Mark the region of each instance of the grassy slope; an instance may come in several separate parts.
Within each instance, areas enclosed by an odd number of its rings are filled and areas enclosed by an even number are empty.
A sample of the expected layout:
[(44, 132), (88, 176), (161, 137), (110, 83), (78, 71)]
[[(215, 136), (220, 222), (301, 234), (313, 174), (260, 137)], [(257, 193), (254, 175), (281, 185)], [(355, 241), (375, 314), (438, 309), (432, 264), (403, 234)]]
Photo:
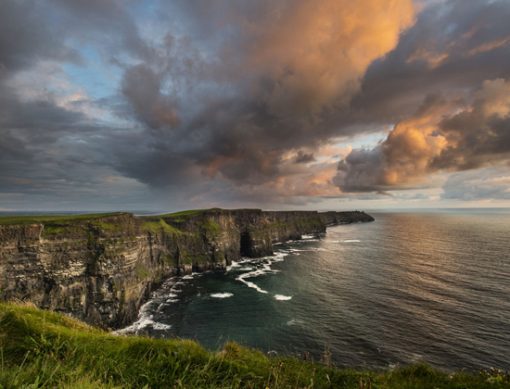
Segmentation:
[(22, 387), (107, 388), (182, 388), (369, 388), (368, 384), (363, 387), (360, 382), (370, 383), (373, 388), (510, 388), (509, 378), (501, 374), (472, 374), (461, 373), (450, 375), (437, 371), (423, 365), (418, 365), (386, 372), (369, 372), (336, 369), (291, 358), (269, 358), (260, 352), (241, 347), (234, 343), (228, 343), (220, 353), (210, 353), (194, 342), (187, 340), (165, 340), (136, 337), (115, 336), (89, 326), (60, 314), (40, 310), (29, 306), (0, 303), (0, 388)]
[(112, 216), (116, 216), (126, 214), (122, 212), (115, 212), (113, 213), (89, 214), (77, 214), (55, 215), (35, 215), (9, 216), (0, 216), (0, 225), (21, 224), (50, 223), (54, 222), (63, 223), (70, 223), (76, 221), (88, 221)]

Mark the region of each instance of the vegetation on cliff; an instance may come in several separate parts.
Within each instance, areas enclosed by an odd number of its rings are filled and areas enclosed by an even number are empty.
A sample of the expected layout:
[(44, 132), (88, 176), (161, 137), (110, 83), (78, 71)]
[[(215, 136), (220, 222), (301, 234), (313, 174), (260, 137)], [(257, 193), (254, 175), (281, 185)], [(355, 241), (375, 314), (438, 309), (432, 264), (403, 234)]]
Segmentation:
[(304, 235), (320, 235), (326, 231), (326, 225), (374, 220), (361, 212), (340, 212), (318, 213), (314, 211), (263, 211), (259, 209), (243, 209), (227, 210), (214, 208), (202, 210), (192, 210), (160, 215), (140, 216), (122, 212), (102, 214), (9, 216), (0, 217), (0, 299), (29, 301), (42, 308), (63, 311), (89, 323), (105, 327), (116, 328), (135, 320), (139, 308), (150, 294), (164, 279), (176, 274), (226, 269), (228, 265), (244, 256), (259, 257), (273, 254), (273, 243), (300, 238)]
[(92, 221), (105, 218), (128, 214), (123, 212), (114, 212), (112, 213), (104, 213), (92, 214), (88, 213), (84, 214), (63, 214), (33, 215), (16, 215), (0, 216), (0, 225), (25, 224), (43, 223), (44, 224), (56, 223), (69, 224), (79, 222)]
[(167, 340), (113, 335), (58, 313), (40, 310), (32, 306), (2, 303), (0, 307), (0, 388), (58, 388), (294, 388), (487, 388), (510, 388), (510, 377), (498, 371), (488, 371), (476, 373), (445, 373), (423, 365), (417, 365), (379, 372), (336, 368), (287, 357), (268, 357), (260, 352), (242, 347), (234, 343), (227, 343), (220, 352), (208, 352), (194, 341), (177, 339)]

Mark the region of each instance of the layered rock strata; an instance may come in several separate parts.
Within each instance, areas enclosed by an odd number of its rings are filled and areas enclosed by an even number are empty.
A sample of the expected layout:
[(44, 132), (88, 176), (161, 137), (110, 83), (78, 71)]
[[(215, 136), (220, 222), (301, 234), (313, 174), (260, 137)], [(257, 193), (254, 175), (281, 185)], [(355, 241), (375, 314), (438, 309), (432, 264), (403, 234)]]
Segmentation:
[(129, 213), (103, 215), (24, 218), (0, 221), (0, 299), (29, 301), (39, 307), (65, 312), (89, 323), (108, 328), (115, 328), (126, 324), (135, 319), (139, 308), (155, 287), (172, 275), (211, 270), (223, 270), (233, 261), (245, 257), (258, 257), (272, 254), (274, 243), (300, 238), (304, 235), (322, 235), (328, 226), (347, 223), (373, 221), (372, 217), (362, 212), (330, 212), (296, 211), (268, 212), (255, 209), (228, 210), (210, 209), (147, 217), (136, 217)]

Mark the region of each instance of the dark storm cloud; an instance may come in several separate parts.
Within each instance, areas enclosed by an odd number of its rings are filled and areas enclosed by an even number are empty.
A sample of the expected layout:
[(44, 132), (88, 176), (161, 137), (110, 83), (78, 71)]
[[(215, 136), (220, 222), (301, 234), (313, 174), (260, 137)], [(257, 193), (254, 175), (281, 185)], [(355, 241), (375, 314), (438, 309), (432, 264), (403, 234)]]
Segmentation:
[(45, 10), (36, 3), (27, 1), (4, 0), (0, 1), (0, 78), (3, 71), (13, 71), (32, 66), (37, 59), (48, 58), (57, 60), (78, 61), (79, 57), (75, 51), (63, 45), (59, 37), (54, 30), (47, 25), (47, 21), (42, 18)]
[(428, 175), (441, 171), (457, 171), (473, 169), (499, 163), (510, 159), (510, 81), (498, 79), (484, 82), (479, 90), (475, 92), (471, 103), (461, 108), (454, 103), (435, 98), (428, 98), (422, 108), (414, 115), (398, 123), (383, 142), (372, 150), (355, 150), (339, 163), (337, 176), (334, 181), (345, 192), (379, 191), (410, 187), (418, 184)]
[[(329, 52), (329, 43), (343, 45), (347, 53), (352, 42), (342, 42), (344, 31), (332, 31), (321, 49), (327, 54), (322, 63), (322, 58), (310, 60), (297, 42), (306, 41), (318, 28), (307, 30), (307, 21), (314, 12), (301, 3), (294, 3), (292, 12), (284, 2), (237, 3), (230, 8), (223, 3), (186, 3), (178, 6), (185, 11), (187, 22), (196, 27), (193, 37), (207, 41), (223, 55), (219, 64), (214, 56), (202, 57), (200, 82), (216, 84), (216, 90), (225, 90), (224, 95), (212, 93), (193, 101), (194, 114), (191, 121), (184, 120), (174, 134), (176, 142), (170, 142), (168, 151), (202, 167), (208, 176), (220, 175), (239, 184), (262, 185), (284, 175), (282, 154), (290, 150), (298, 150), (304, 146), (312, 149), (331, 138), (355, 134), (412, 117), (426, 94), (443, 94), (448, 100), (470, 98), (465, 92), (479, 87), (484, 80), (510, 76), (510, 33), (506, 22), (510, 17), (510, 6), (507, 1), (475, 2), (450, 1), (429, 7), (419, 14), (416, 23), (402, 35), (396, 48), (385, 57), (374, 61), (366, 75), (351, 64), (335, 57), (333, 49)], [(338, 176), (335, 181), (346, 190), (355, 191), (379, 190), (393, 187), (413, 187), (417, 184), (384, 172), (381, 162), (383, 152), (380, 146), (373, 150), (356, 151), (340, 164), (340, 172), (359, 164), (366, 168), (351, 169), (345, 184)], [(411, 178), (416, 168), (422, 173), (421, 166), (428, 157), (426, 150), (411, 151), (402, 145), (385, 152), (405, 160), (409, 171), (405, 176)], [(135, 177), (151, 184), (164, 183), (156, 169), (151, 174)], [(150, 128), (161, 122), (156, 113), (144, 119)], [(139, 164), (158, 164), (153, 156), (140, 156)], [(152, 112), (154, 104), (142, 101), (144, 113)], [(172, 119), (180, 115), (172, 104), (168, 111)], [(322, 83), (320, 73), (331, 74)], [(363, 77), (360, 91), (356, 86), (359, 77)], [(295, 24), (301, 25), (301, 31), (294, 31)], [(221, 27), (224, 34), (212, 34)], [(409, 141), (400, 137), (393, 143)], [(306, 16), (299, 11), (308, 11)]]
[[(366, 0), (354, 3), (325, 0), (318, 6), (307, 1), (277, 2), (221, 2), (213, 4), (197, 3), (183, 5), (190, 25), (197, 26), (199, 32), (190, 34), (204, 41), (192, 43), (180, 57), (186, 57), (190, 48), (198, 50), (211, 44), (215, 52), (205, 50), (204, 55), (192, 62), (201, 70), (200, 74), (181, 72), (178, 78), (153, 63), (147, 62), (127, 71), (124, 77), (124, 92), (140, 120), (152, 129), (166, 125), (174, 127), (179, 117), (180, 126), (165, 136), (173, 139), (168, 144), (167, 155), (178, 155), (197, 164), (208, 177), (222, 176), (241, 184), (261, 184), (273, 180), (282, 174), (282, 154), (290, 150), (316, 146), (333, 136), (352, 133), (352, 129), (340, 127), (334, 117), (347, 110), (350, 97), (357, 91), (360, 78), (370, 63), (393, 48), (397, 42), (399, 32), (412, 23), (413, 13), (410, 1), (399, 0), (384, 6), (379, 2)], [(162, 85), (180, 83), (188, 77), (197, 82), (191, 91), (173, 96), (171, 100), (160, 92)], [(133, 170), (133, 176), (150, 184), (162, 183), (159, 169), (144, 169), (152, 174), (140, 176)], [(153, 164), (162, 165), (151, 155), (141, 156), (137, 165)], [(159, 107), (169, 107), (165, 111), (170, 117), (161, 119)], [(138, 81), (142, 74), (152, 77), (151, 83)], [(171, 70), (175, 61), (169, 61)], [(175, 108), (177, 99), (181, 108)]]
[[(99, 176), (106, 171), (111, 174), (108, 147), (103, 148), (110, 140), (101, 135), (107, 128), (100, 128), (96, 122), (86, 115), (69, 107), (79, 107), (80, 99), (64, 107), (58, 100), (57, 92), (50, 91), (51, 85), (44, 85), (54, 74), (55, 69), (60, 69), (58, 65), (53, 66), (50, 73), (44, 73), (39, 66), (43, 64), (71, 63), (80, 66), (84, 63), (77, 50), (73, 49), (67, 41), (69, 37), (80, 35), (80, 31), (67, 29), (71, 23), (60, 18), (60, 9), (51, 2), (5, 1), (0, 2), (0, 192), (5, 195), (11, 193), (18, 198), (25, 196), (38, 196), (38, 199), (64, 197), (74, 192), (82, 194), (101, 181)], [(35, 82), (18, 84), (25, 77), (33, 77)], [(36, 92), (40, 86), (44, 93)]]
[(124, 95), (130, 103), (134, 110), (137, 117), (148, 125), (151, 129), (159, 129), (165, 127), (169, 128), (174, 127), (179, 123), (174, 102), (170, 96), (161, 94), (161, 78), (150, 68), (141, 64), (128, 69), (124, 75), (122, 89)]
[(295, 162), (298, 163), (307, 163), (315, 161), (315, 157), (314, 157), (313, 153), (306, 153), (301, 150), (299, 150), (297, 156), (296, 154)]
[(60, 23), (66, 28), (66, 32), (72, 36), (79, 42), (91, 42), (104, 50), (105, 54), (109, 55), (120, 53), (124, 50), (140, 58), (150, 59), (154, 56), (154, 52), (148, 43), (141, 38), (136, 23), (126, 9), (127, 4), (117, 0), (48, 0), (49, 7), (53, 7), (53, 12), (61, 17)]
[[(154, 10), (137, 16), (138, 3), (113, 0), (49, 0), (39, 3), (9, 0), (0, 3), (0, 184), (3, 192), (61, 190), (72, 183), (79, 191), (100, 186), (103, 178), (117, 175), (155, 190), (169, 188), (190, 197), (204, 189), (214, 199), (222, 196), (267, 199), (274, 195), (327, 196), (341, 195), (337, 186), (347, 191), (379, 191), (420, 186), (414, 177), (444, 170), (461, 170), (497, 163), (508, 157), (508, 116), (502, 104), (499, 113), (486, 111), (487, 101), (506, 87), (510, 72), (510, 3), (503, 1), (450, 1), (435, 3), (416, 16), (409, 0), (317, 1), (236, 1), (150, 2)], [(13, 81), (21, 71), (34, 71), (43, 61), (94, 68), (85, 51), (99, 53), (98, 60), (120, 83), (98, 102), (91, 99), (69, 101), (55, 97), (24, 96)], [(336, 177), (336, 162), (324, 162), (318, 150), (330, 141), (372, 132), (397, 123), (389, 138), (371, 150), (354, 150), (340, 163)], [(87, 111), (89, 107), (106, 111), (123, 124), (109, 122)], [(443, 95), (443, 103), (434, 98), (421, 102), (424, 96)]]
[[(43, 192), (48, 191), (55, 192), (55, 183), (61, 181), (74, 182), (88, 180), (97, 173), (98, 169), (80, 169), (86, 166), (90, 168), (92, 164), (85, 155), (93, 155), (91, 146), (83, 140), (101, 131), (89, 123), (86, 117), (80, 113), (61, 108), (50, 101), (20, 101), (15, 93), (8, 87), (0, 83), (0, 186), (2, 192), (29, 191)], [(96, 167), (106, 161), (103, 159), (95, 162)]]
[(425, 94), (461, 94), (466, 89), (478, 88), (483, 81), (498, 78), (508, 78), (510, 74), (510, 29), (507, 24), (510, 19), (510, 2), (503, 0), (487, 1), (474, 1), (452, 0), (429, 7), (419, 14), (415, 25), (402, 35), (397, 47), (382, 60), (376, 61), (369, 68), (363, 80), (361, 91), (354, 99), (352, 105), (353, 112), (375, 121), (395, 122), (413, 113)]
[(510, 158), (510, 80), (497, 79), (484, 82), (482, 89), (476, 94), (476, 99), (471, 107), (441, 121), (439, 125), (439, 130), (446, 138), (448, 145), (434, 161), (432, 167), (436, 169), (452, 168), (458, 170), (466, 170), (480, 167), (492, 162), (504, 160)]
[[(510, 148), (510, 126), (505, 108), (510, 72), (510, 32), (507, 21), (510, 17), (510, 3), (504, 1), (478, 2), (450, 1), (438, 6), (431, 6), (420, 14), (415, 25), (402, 36), (396, 49), (383, 60), (374, 62), (364, 78), (361, 91), (352, 102), (352, 111), (364, 114), (367, 121), (396, 123), (386, 140), (372, 150), (355, 150), (339, 163), (337, 176), (334, 182), (345, 192), (379, 191), (410, 188), (426, 184), (426, 177), (435, 172), (473, 169), (507, 160)], [(426, 94), (441, 94), (444, 100), (431, 106), (421, 101)], [(487, 109), (491, 105), (500, 107), (501, 112), (497, 114)], [(429, 106), (429, 110), (415, 111), (419, 104)]]

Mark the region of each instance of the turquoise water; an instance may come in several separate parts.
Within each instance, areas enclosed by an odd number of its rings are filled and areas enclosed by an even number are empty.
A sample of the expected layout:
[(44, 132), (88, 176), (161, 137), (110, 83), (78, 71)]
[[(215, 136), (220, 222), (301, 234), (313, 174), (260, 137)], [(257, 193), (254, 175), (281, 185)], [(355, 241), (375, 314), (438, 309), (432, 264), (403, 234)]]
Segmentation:
[(254, 260), (245, 260), (235, 265), (225, 274), (209, 273), (172, 281), (162, 288), (143, 309), (142, 320), (134, 327), (153, 336), (194, 338), (210, 349), (216, 349), (229, 339), (265, 351), (302, 356), (306, 353), (318, 361), (327, 349), (336, 365), (380, 367), (423, 361), (445, 369), (492, 367), (510, 369), (510, 214), (497, 213), (457, 212), (436, 213), (373, 213), (377, 221), (373, 223), (331, 227), (323, 239), (298, 241), (277, 246), (275, 256)]

